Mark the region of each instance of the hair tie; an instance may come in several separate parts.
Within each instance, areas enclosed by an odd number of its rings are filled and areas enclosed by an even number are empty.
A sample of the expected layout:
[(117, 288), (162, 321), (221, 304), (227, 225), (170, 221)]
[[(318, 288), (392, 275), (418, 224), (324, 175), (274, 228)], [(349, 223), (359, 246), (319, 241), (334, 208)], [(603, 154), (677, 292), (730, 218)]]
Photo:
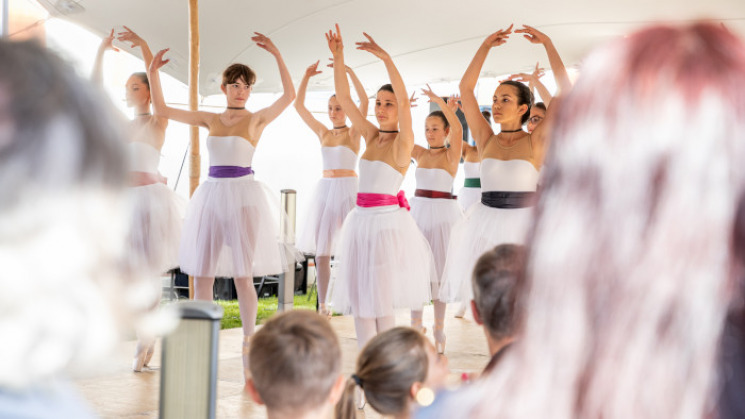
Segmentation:
[(363, 382), (361, 378), (355, 374), (352, 374), (351, 376), (352, 380), (356, 383), (357, 386), (361, 387), (363, 386)]

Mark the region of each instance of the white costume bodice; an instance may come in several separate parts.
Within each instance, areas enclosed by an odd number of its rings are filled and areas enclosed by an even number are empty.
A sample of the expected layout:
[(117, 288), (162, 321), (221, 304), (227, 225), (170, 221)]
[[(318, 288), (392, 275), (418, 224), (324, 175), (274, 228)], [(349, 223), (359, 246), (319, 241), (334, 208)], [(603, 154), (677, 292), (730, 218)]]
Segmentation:
[(357, 155), (349, 148), (345, 146), (337, 146), (333, 147), (322, 147), (321, 149), (323, 165), (323, 170), (335, 170), (339, 169), (354, 170), (357, 162)]
[(480, 178), (480, 162), (464, 162), (463, 167), (465, 175), (465, 178)]
[(416, 188), (420, 189), (444, 192), (448, 193), (452, 191), (453, 177), (446, 170), (438, 168), (417, 168), (415, 172), (416, 182)]
[(403, 180), (403, 175), (398, 171), (389, 165), (381, 161), (372, 161), (364, 159), (360, 159), (359, 168), (359, 193), (374, 193), (392, 195), (397, 195)]
[(480, 172), (482, 191), (493, 191), (522, 192), (536, 191), (539, 174), (534, 165), (528, 161), (523, 159), (503, 160), (490, 158), (482, 159)]
[(249, 141), (242, 137), (238, 136), (208, 136), (206, 141), (209, 155), (210, 166), (234, 166), (247, 167), (251, 166), (255, 148)]
[(158, 168), (160, 160), (160, 152), (154, 147), (148, 144), (140, 142), (130, 142), (128, 147), (130, 160), (130, 170), (139, 172), (158, 173)]

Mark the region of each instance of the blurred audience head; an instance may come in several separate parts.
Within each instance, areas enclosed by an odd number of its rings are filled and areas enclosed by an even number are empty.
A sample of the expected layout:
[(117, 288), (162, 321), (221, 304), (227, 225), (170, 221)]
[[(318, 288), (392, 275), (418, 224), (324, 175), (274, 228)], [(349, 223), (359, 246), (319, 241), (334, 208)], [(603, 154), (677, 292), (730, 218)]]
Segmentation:
[(345, 382), (341, 374), (341, 351), (337, 336), (326, 319), (314, 312), (306, 310), (296, 310), (277, 315), (270, 320), (252, 337), (249, 361), (251, 376), (248, 380), (248, 389), (255, 401), (265, 404), (271, 414), (281, 413), (287, 417), (297, 417), (304, 416), (309, 412), (318, 411), (319, 417), (327, 417), (341, 396)]
[(109, 102), (98, 96), (95, 89), (79, 77), (71, 67), (42, 47), (32, 42), (17, 43), (0, 40), (0, 268), (0, 377), (0, 388), (22, 388), (42, 384), (51, 377), (79, 371), (101, 360), (119, 336), (120, 327), (129, 321), (129, 277), (121, 262), (126, 229), (126, 205), (123, 198), (125, 167), (123, 156), (122, 126)]
[(402, 417), (408, 416), (417, 404), (427, 404), (433, 402), (434, 393), (443, 387), (448, 374), (447, 359), (438, 355), (429, 340), (417, 330), (405, 327), (397, 327), (383, 332), (372, 338), (362, 350), (358, 357), (354, 375), (347, 382), (347, 386), (343, 396), (337, 407), (337, 418), (347, 419), (356, 418), (356, 408), (354, 402), (354, 390), (358, 385), (363, 390), (367, 402), (380, 414), (389, 416)]
[(516, 307), (516, 293), (518, 281), (523, 275), (525, 263), (525, 250), (524, 246), (509, 244), (503, 244), (483, 254), (478, 260), (474, 268), (472, 279), (473, 297), (471, 305), (475, 321), (484, 327), (490, 342), (490, 349), (495, 350), (515, 337), (518, 320), (518, 313)]
[(733, 245), (736, 211), (745, 186), (745, 50), (743, 42), (717, 24), (698, 23), (685, 26), (656, 26), (642, 30), (598, 49), (584, 61), (581, 75), (570, 94), (558, 102), (544, 182), (531, 235), (526, 280), (518, 294), (525, 304), (522, 334), (485, 385), (470, 395), (480, 400), (473, 417), (550, 417), (558, 418), (705, 417), (716, 397), (717, 353), (725, 318), (736, 291), (733, 269), (739, 262)]

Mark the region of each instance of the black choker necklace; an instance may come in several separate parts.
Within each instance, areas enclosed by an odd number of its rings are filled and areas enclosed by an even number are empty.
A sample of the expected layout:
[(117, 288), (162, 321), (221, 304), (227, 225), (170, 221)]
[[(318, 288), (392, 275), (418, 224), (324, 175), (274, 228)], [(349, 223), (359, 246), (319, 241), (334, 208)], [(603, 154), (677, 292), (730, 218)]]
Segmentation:
[(343, 129), (348, 127), (345, 125), (341, 126), (338, 126), (340, 127), (334, 126), (333, 129)]
[(149, 112), (145, 113), (137, 114), (134, 116), (148, 116), (153, 115)]
[(435, 147), (431, 147), (430, 145), (429, 149), (433, 150), (446, 148), (446, 147), (444, 144), (443, 146)]
[(516, 130), (501, 130), (500, 133), (514, 133), (522, 131), (522, 128), (520, 128)]
[(384, 130), (379, 130), (380, 133), (397, 133), (400, 131), (396, 130), (390, 131)]
[(227, 107), (227, 109), (236, 110), (245, 110), (245, 107)]

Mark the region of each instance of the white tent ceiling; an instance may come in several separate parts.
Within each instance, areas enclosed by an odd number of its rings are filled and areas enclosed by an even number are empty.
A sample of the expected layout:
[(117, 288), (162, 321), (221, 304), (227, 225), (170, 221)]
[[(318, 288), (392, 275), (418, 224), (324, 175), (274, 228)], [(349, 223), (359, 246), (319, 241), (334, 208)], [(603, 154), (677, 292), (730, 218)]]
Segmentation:
[[(257, 92), (272, 92), (281, 89), (275, 62), (268, 53), (254, 45), (249, 38), (255, 30), (270, 36), (282, 53), (295, 81), (299, 81), (306, 67), (317, 60), (324, 62), (330, 56), (323, 33), (339, 22), (345, 42), (347, 62), (357, 73), (370, 93), (387, 81), (385, 69), (370, 53), (354, 50), (354, 42), (363, 39), (362, 31), (367, 32), (392, 55), (407, 85), (420, 85), (424, 83), (459, 80), (478, 46), (488, 34), (511, 23), (532, 25), (545, 32), (552, 38), (567, 66), (577, 66), (588, 51), (609, 39), (626, 34), (639, 27), (655, 22), (685, 22), (697, 19), (709, 19), (722, 22), (735, 33), (745, 36), (745, 0), (626, 0), (622, 1), (572, 0), (538, 0), (513, 2), (494, 0), (380, 0), (376, 1), (344, 0), (202, 0), (199, 6), (201, 41), (200, 94), (204, 96), (219, 93), (220, 74), (229, 63), (238, 62), (249, 64), (258, 74)], [(112, 28), (127, 25), (148, 41), (154, 51), (169, 46), (171, 63), (163, 70), (186, 83), (188, 68), (188, 0), (38, 0), (52, 15), (72, 21), (102, 36)], [(487, 77), (528, 70), (539, 60), (544, 67), (548, 64), (543, 48), (514, 35), (509, 42), (491, 53), (482, 75)], [(311, 89), (332, 90), (333, 80), (331, 70), (312, 79)]]

